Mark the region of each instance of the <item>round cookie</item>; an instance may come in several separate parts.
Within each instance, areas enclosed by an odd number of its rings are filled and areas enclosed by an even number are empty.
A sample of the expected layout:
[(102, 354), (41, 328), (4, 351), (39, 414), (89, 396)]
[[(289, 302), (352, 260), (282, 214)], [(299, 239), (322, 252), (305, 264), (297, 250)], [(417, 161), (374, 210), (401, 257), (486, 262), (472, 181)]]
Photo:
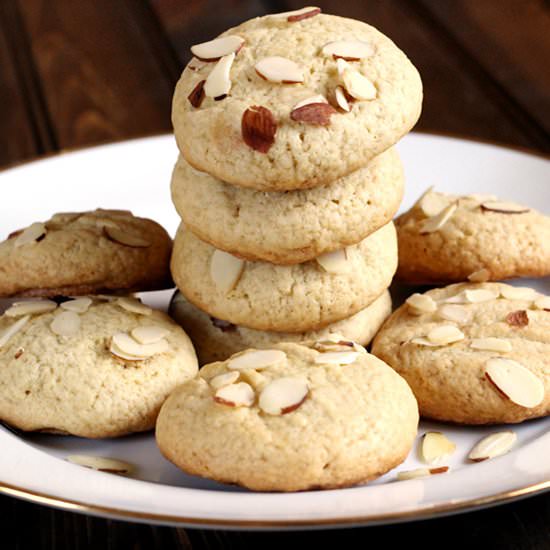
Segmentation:
[(171, 264), (172, 274), (180, 291), (193, 304), (214, 317), (253, 329), (280, 332), (303, 332), (319, 329), (353, 315), (373, 302), (389, 286), (397, 264), (396, 238), (394, 224), (390, 222), (358, 244), (302, 264), (283, 266), (262, 262), (249, 262), (220, 251), (200, 240), (181, 225), (176, 236)]
[[(373, 157), (389, 148), (411, 129), (420, 115), (422, 99), (422, 84), (418, 72), (402, 51), (388, 38), (367, 23), (331, 15), (320, 14), (295, 22), (273, 15), (255, 18), (225, 32), (221, 36), (238, 36), (244, 41), (228, 70), (229, 57), (219, 62), (202, 62), (195, 57), (184, 71), (176, 87), (172, 108), (172, 119), (177, 143), (186, 160), (197, 169), (231, 184), (268, 191), (309, 188), (329, 183), (366, 165)], [(324, 46), (343, 41), (352, 42), (362, 50), (357, 61), (339, 62), (346, 69), (339, 75), (338, 60)], [(279, 74), (281, 81), (303, 78), (303, 82), (288, 84), (273, 82), (278, 78), (267, 65), (273, 65), (270, 57), (285, 58), (298, 65), (290, 71), (297, 75), (288, 75), (285, 66)], [(336, 101), (335, 89), (348, 83), (343, 97), (352, 92), (356, 98), (371, 98), (351, 101), (349, 113), (341, 109)], [(295, 105), (313, 97), (318, 102), (332, 102), (337, 108), (318, 104), (296, 114)], [(220, 88), (220, 95), (211, 97), (221, 80), (215, 78), (228, 71), (230, 86)], [(358, 81), (364, 89), (359, 93), (355, 86)], [(200, 50), (197, 55), (210, 55)], [(289, 64), (279, 60), (275, 64)], [(304, 122), (304, 114), (311, 122)]]
[(406, 382), (384, 363), (363, 351), (320, 351), (301, 345), (287, 343), (273, 346), (271, 350), (248, 350), (224, 362), (213, 363), (202, 368), (197, 377), (177, 389), (164, 404), (159, 415), (156, 431), (157, 442), (164, 456), (188, 473), (263, 491), (293, 491), (343, 487), (372, 480), (400, 464), (410, 451), (417, 431), (418, 413), (416, 401)]
[(396, 223), (399, 245), (399, 259), (398, 278), (411, 284), (427, 284), (464, 281), (468, 279), (477, 282), (518, 277), (538, 277), (550, 275), (550, 218), (534, 210), (514, 203), (504, 202), (491, 195), (454, 196), (428, 190), (409, 211), (397, 218)]
[[(112, 298), (109, 302), (92, 296), (57, 304), (49, 299), (12, 305), (0, 318), (0, 419), (22, 430), (66, 433), (89, 438), (112, 437), (152, 429), (161, 406), (172, 390), (195, 375), (198, 367), (194, 349), (185, 332), (164, 313), (152, 309), (129, 297)], [(149, 343), (139, 345), (139, 340)]]
[(367, 346), (382, 324), (392, 311), (392, 303), (390, 293), (386, 290), (381, 296), (364, 309), (344, 320), (331, 324), (320, 330), (303, 333), (283, 333), (259, 331), (239, 326), (211, 317), (187, 301), (179, 291), (174, 294), (170, 307), (170, 314), (190, 336), (194, 344), (201, 365), (216, 361), (224, 360), (236, 353), (249, 348), (268, 348), (275, 344), (283, 342), (298, 342), (336, 338), (357, 343), (363, 346)]
[(528, 419), (550, 414), (550, 299), (529, 288), (519, 288), (501, 283), (463, 283), (429, 291), (422, 295), (414, 295), (387, 320), (373, 342), (372, 352), (391, 366), (407, 380), (417, 398), (422, 417), (464, 424), (516, 423)]
[(171, 238), (161, 226), (152, 220), (134, 217), (129, 211), (98, 209), (92, 212), (56, 214), (45, 223), (36, 223), (23, 230), (12, 233), (5, 242), (0, 242), (0, 296), (44, 296), (93, 294), (97, 292), (151, 290), (173, 287), (169, 270), (169, 263), (172, 245)]
[(391, 220), (396, 212), (403, 196), (404, 181), (402, 165), (396, 151), (391, 149), (373, 159), (368, 166), (327, 185), (313, 189), (285, 192), (265, 192), (229, 185), (203, 172), (195, 171), (181, 156), (175, 167), (171, 185), (173, 202), (186, 225), (200, 238), (218, 248), (252, 260), (261, 260), (279, 264), (302, 263), (323, 254), (358, 242)]

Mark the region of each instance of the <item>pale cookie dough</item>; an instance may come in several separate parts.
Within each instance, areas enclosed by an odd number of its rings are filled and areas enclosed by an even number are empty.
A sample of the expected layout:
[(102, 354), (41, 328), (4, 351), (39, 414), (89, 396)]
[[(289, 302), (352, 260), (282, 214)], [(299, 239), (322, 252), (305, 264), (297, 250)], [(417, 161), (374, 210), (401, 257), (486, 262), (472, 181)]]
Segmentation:
[(79, 295), (113, 291), (142, 291), (173, 287), (169, 270), (169, 262), (172, 245), (171, 238), (161, 226), (152, 220), (134, 217), (129, 211), (99, 209), (89, 212), (56, 214), (45, 223), (38, 222), (25, 229), (12, 233), (6, 241), (0, 243), (0, 296), (36, 296)]
[(397, 265), (396, 239), (394, 225), (390, 222), (358, 244), (302, 264), (283, 266), (262, 262), (244, 261), (219, 250), (200, 240), (181, 225), (175, 240), (171, 266), (174, 279), (180, 291), (193, 304), (214, 317), (253, 329), (280, 332), (305, 332), (319, 329), (348, 317), (367, 307), (389, 287)]
[(196, 356), (190, 340), (182, 329), (164, 313), (155, 311), (133, 298), (125, 297), (107, 299), (90, 296), (63, 302), (59, 305), (49, 300), (23, 302), (11, 306), (0, 318), (0, 420), (22, 430), (64, 433), (91, 438), (112, 437), (152, 429), (161, 406), (171, 391), (195, 375), (198, 367)]
[(411, 209), (396, 220), (399, 245), (399, 266), (397, 276), (400, 280), (415, 284), (427, 284), (464, 281), (469, 279), (475, 282), (521, 277), (540, 277), (550, 275), (550, 218), (531, 208), (502, 200), (490, 195), (478, 195), (458, 196), (434, 192), (429, 190)]
[(186, 225), (200, 238), (218, 248), (250, 259), (282, 264), (302, 263), (323, 254), (358, 242), (391, 220), (399, 207), (403, 194), (404, 181), (402, 165), (396, 151), (392, 149), (375, 158), (365, 167), (328, 185), (312, 189), (285, 192), (265, 192), (235, 187), (193, 169), (181, 156), (175, 167), (171, 185), (173, 202)]
[(514, 423), (550, 414), (550, 299), (529, 288), (523, 289), (500, 283), (487, 283), (475, 284), (463, 283), (429, 291), (422, 295), (414, 295), (387, 320), (373, 342), (372, 352), (391, 366), (407, 380), (418, 399), (421, 415), (428, 418), (466, 424)]
[(161, 408), (156, 429), (157, 442), (164, 456), (187, 473), (263, 491), (293, 491), (335, 488), (366, 482), (379, 476), (401, 463), (410, 451), (417, 431), (418, 413), (416, 401), (406, 382), (383, 362), (363, 351), (318, 351), (309, 347), (289, 343), (272, 346), (271, 350), (248, 350), (224, 362), (213, 363), (201, 369), (198, 376), (176, 390)]
[(240, 351), (250, 348), (267, 348), (277, 343), (286, 342), (298, 342), (334, 338), (355, 342), (366, 347), (391, 312), (392, 304), (390, 293), (386, 290), (381, 296), (364, 309), (346, 319), (329, 325), (318, 331), (302, 333), (281, 333), (260, 331), (239, 326), (210, 316), (187, 301), (179, 291), (175, 293), (170, 306), (170, 314), (190, 336), (195, 346), (200, 365), (223, 360)]
[[(197, 169), (204, 171), (225, 182), (261, 190), (290, 190), (324, 185), (363, 167), (374, 157), (394, 144), (413, 127), (421, 113), (422, 85), (418, 72), (402, 51), (388, 38), (371, 26), (359, 21), (330, 15), (321, 14), (296, 22), (272, 16), (255, 18), (227, 31), (220, 36), (240, 36), (244, 41), (229, 69), (227, 81), (222, 76), (217, 83), (223, 83), (218, 96), (209, 97), (210, 84), (225, 71), (215, 62), (204, 63), (194, 58), (184, 71), (176, 87), (172, 109), (172, 119), (177, 143), (186, 160)], [(364, 57), (347, 63), (346, 78), (339, 74), (336, 59), (322, 48), (335, 41), (358, 42)], [(325, 105), (309, 115), (322, 117), (330, 111), (323, 125), (294, 120), (292, 113), (297, 104), (313, 97), (318, 102), (331, 102), (336, 108)], [(263, 66), (271, 56), (291, 60), (291, 75), (284, 66), (280, 75), (282, 81), (303, 78), (303, 82), (287, 84), (266, 80), (259, 75), (273, 79), (278, 77)], [(335, 90), (346, 82), (357, 97), (370, 97), (350, 102), (350, 112), (345, 112), (336, 101)], [(359, 80), (363, 94), (354, 88)]]

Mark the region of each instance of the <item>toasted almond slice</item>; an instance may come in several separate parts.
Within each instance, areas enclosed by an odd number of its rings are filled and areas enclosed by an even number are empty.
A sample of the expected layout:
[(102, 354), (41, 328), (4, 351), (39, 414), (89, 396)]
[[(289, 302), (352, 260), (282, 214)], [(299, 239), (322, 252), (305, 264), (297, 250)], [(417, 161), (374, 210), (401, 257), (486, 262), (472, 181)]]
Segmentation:
[(346, 365), (355, 362), (360, 355), (360, 352), (353, 350), (355, 351), (341, 351), (327, 352), (321, 353), (315, 357), (314, 362), (318, 364), (325, 364)]
[(241, 123), (241, 131), (244, 142), (253, 149), (261, 153), (267, 153), (275, 141), (275, 137), (277, 129), (277, 123), (271, 111), (263, 106), (252, 106), (244, 111)]
[(301, 378), (293, 377), (283, 377), (274, 380), (266, 385), (260, 394), (258, 404), (260, 409), (264, 412), (271, 415), (283, 415), (291, 412), (295, 410), (304, 402), (308, 395), (309, 389), (307, 381)]
[(544, 397), (544, 386), (540, 379), (524, 366), (514, 360), (501, 358), (494, 358), (488, 360), (485, 366), (485, 376), (496, 388), (502, 394), (517, 405), (527, 408), (532, 408), (538, 406), (542, 401)]
[(104, 472), (113, 473), (126, 474), (130, 473), (134, 470), (134, 466), (126, 462), (115, 459), (95, 456), (81, 455), (71, 455), (67, 457), (67, 461), (72, 463), (92, 469)]
[(478, 462), (504, 455), (511, 450), (517, 439), (517, 435), (512, 431), (504, 431), (491, 434), (478, 442), (469, 453), (468, 458), (474, 462)]
[(377, 89), (369, 78), (350, 66), (347, 62), (340, 58), (337, 61), (343, 84), (345, 89), (350, 96), (358, 100), (372, 100), (376, 98), (377, 94)]
[(476, 338), (471, 340), (470, 347), (474, 349), (490, 351), (501, 352), (508, 352), (512, 350), (512, 345), (509, 340), (495, 337), (486, 337), (482, 338)]
[(112, 241), (119, 244), (130, 247), (135, 248), (146, 248), (151, 246), (151, 242), (136, 235), (131, 234), (119, 229), (116, 227), (105, 226), (104, 231), (107, 237)]
[(326, 43), (321, 50), (324, 55), (331, 56), (335, 59), (341, 58), (347, 61), (357, 61), (370, 56), (374, 54), (374, 49), (372, 45), (366, 42), (357, 40), (340, 40)]
[(210, 265), (210, 273), (212, 280), (217, 288), (226, 294), (233, 290), (237, 285), (244, 269), (245, 261), (226, 252), (216, 249), (212, 255)]
[(437, 231), (443, 227), (451, 218), (456, 211), (458, 206), (456, 202), (455, 202), (445, 208), (437, 215), (427, 219), (422, 224), (420, 228), (420, 234), (428, 234), (433, 233)]
[(472, 303), (478, 303), (495, 300), (499, 297), (499, 293), (492, 290), (486, 289), (468, 289), (464, 291), (464, 296), (467, 302)]
[(463, 340), (465, 336), (463, 332), (454, 325), (441, 325), (430, 330), (426, 338), (431, 342), (437, 345), (446, 345)]
[(244, 43), (244, 39), (236, 35), (229, 35), (192, 46), (191, 51), (195, 57), (202, 61), (210, 62), (217, 61), (221, 58), (228, 55), (237, 53), (242, 47)]
[(337, 86), (334, 91), (334, 98), (337, 106), (341, 109), (346, 112), (351, 112), (351, 106), (346, 93), (342, 86)]
[(529, 323), (529, 318), (528, 314), (526, 310), (518, 310), (509, 313), (506, 317), (506, 321), (510, 326), (521, 327), (527, 326)]
[(272, 349), (266, 349), (262, 350), (249, 350), (232, 357), (227, 364), (227, 368), (231, 370), (262, 369), (266, 368), (285, 361), (287, 356), (284, 351)]
[(531, 210), (526, 207), (512, 202), (498, 201), (485, 201), (480, 205), (482, 210), (487, 211), (506, 214), (520, 214), (527, 213)]
[(420, 478), (427, 477), (433, 475), (445, 473), (449, 470), (449, 466), (441, 466), (443, 467), (427, 468), (420, 468), (412, 470), (397, 472), (397, 480), (407, 480)]
[(421, 454), (422, 458), (426, 463), (431, 465), (439, 463), (444, 458), (446, 458), (455, 452), (456, 448), (456, 444), (451, 441), (441, 432), (428, 432), (422, 437)]
[(465, 304), (470, 303), (467, 299), (465, 295), (464, 291), (462, 291), (458, 293), (441, 300), (442, 303), (447, 304)]
[(322, 353), (331, 352), (346, 352), (352, 350), (362, 353), (367, 353), (364, 347), (355, 342), (343, 339), (340, 335), (334, 335), (338, 337), (334, 339), (328, 339), (320, 341), (314, 342), (311, 347), (316, 350)]
[(317, 257), (316, 261), (327, 273), (336, 274), (345, 273), (349, 271), (351, 267), (346, 249), (342, 249), (325, 253)]
[(57, 306), (56, 302), (49, 300), (39, 300), (35, 301), (17, 302), (4, 312), (7, 317), (14, 317), (38, 314), (49, 312), (55, 310)]
[(186, 68), (193, 71), (201, 71), (204, 67), (208, 66), (208, 62), (203, 61), (195, 57), (193, 57), (188, 64)]
[(11, 338), (20, 331), (29, 320), (31, 317), (28, 315), (18, 319), (18, 320), (1, 331), (0, 332), (0, 348), (6, 345)]
[(153, 309), (136, 299), (127, 297), (120, 297), (116, 299), (116, 305), (127, 311), (141, 315), (147, 316), (152, 314)]
[(262, 59), (256, 63), (255, 68), (258, 75), (265, 80), (275, 83), (285, 83), (290, 84), (303, 82), (304, 79), (303, 72), (299, 65), (290, 59), (278, 56), (270, 56)]
[(203, 79), (199, 81), (190, 93), (187, 98), (190, 104), (195, 108), (200, 108), (205, 97), (204, 86), (207, 81)]
[(476, 271), (472, 273), (467, 277), (470, 282), (480, 283), (487, 282), (490, 278), (490, 273), (487, 269), (483, 268), (481, 269)]
[(78, 298), (66, 301), (61, 303), (60, 306), (63, 310), (72, 311), (76, 313), (85, 313), (93, 302), (92, 298), (85, 297), (81, 297), (83, 298)]
[(528, 287), (516, 287), (509, 285), (503, 285), (500, 289), (500, 295), (507, 299), (514, 300), (518, 300), (533, 301), (537, 298), (538, 294), (535, 289)]
[(454, 200), (454, 197), (441, 193), (429, 191), (423, 195), (419, 201), (419, 205), (423, 213), (429, 218), (439, 215), (447, 206), (448, 208), (450, 202)]
[(47, 231), (45, 225), (40, 222), (36, 222), (31, 225), (22, 231), (17, 237), (14, 242), (14, 247), (16, 248), (30, 243), (34, 243), (46, 235)]
[(131, 332), (132, 337), (140, 344), (152, 344), (158, 342), (167, 336), (171, 331), (165, 327), (157, 325), (146, 325), (134, 328)]
[(209, 382), (210, 386), (214, 389), (217, 390), (225, 386), (235, 383), (239, 378), (241, 374), (237, 371), (233, 371), (218, 375), (212, 378)]
[(429, 295), (416, 293), (407, 298), (406, 302), (409, 307), (410, 312), (415, 315), (421, 315), (425, 313), (431, 313), (437, 310), (437, 304)]
[(328, 104), (328, 102), (326, 98), (322, 95), (318, 94), (307, 98), (297, 103), (293, 106), (293, 111), (298, 109), (306, 105), (318, 103), (323, 103)]
[(535, 301), (534, 304), (537, 309), (550, 311), (550, 296), (543, 296)]
[(63, 311), (56, 315), (50, 325), (50, 329), (57, 335), (68, 337), (73, 337), (79, 332), (81, 323), (79, 315), (73, 311)]
[(309, 6), (311, 7), (306, 7), (296, 10), (274, 14), (270, 15), (270, 19), (274, 19), (285, 20), (289, 22), (297, 22), (312, 17), (321, 13), (321, 8), (317, 7)]
[(467, 324), (471, 319), (471, 315), (469, 311), (464, 307), (460, 305), (448, 304), (444, 304), (440, 306), (437, 312), (438, 316), (445, 320), (451, 321), (455, 322), (459, 324)]
[(255, 393), (252, 387), (247, 382), (238, 382), (240, 383), (225, 385), (215, 391), (214, 401), (221, 404), (233, 407), (250, 407), (254, 404), (255, 398)]
[(121, 332), (114, 335), (112, 338), (110, 349), (111, 353), (120, 357), (125, 358), (130, 357), (144, 359), (154, 355), (166, 352), (170, 349), (167, 341), (163, 339), (150, 344), (141, 344), (125, 333)]
[(299, 108), (295, 108), (291, 111), (290, 116), (292, 120), (309, 124), (321, 126), (328, 126), (331, 120), (331, 116), (337, 112), (332, 106), (327, 103), (322, 102), (320, 103), (310, 103)]
[(417, 345), (419, 345), (429, 347), (437, 347), (440, 345), (435, 343), (434, 343), (426, 338), (424, 337), (417, 337), (410, 340), (410, 343)]
[(223, 56), (217, 63), (208, 76), (203, 89), (206, 96), (219, 100), (224, 98), (229, 92), (231, 88), (231, 82), (230, 75), (231, 67), (235, 58), (235, 53), (231, 53), (231, 54)]

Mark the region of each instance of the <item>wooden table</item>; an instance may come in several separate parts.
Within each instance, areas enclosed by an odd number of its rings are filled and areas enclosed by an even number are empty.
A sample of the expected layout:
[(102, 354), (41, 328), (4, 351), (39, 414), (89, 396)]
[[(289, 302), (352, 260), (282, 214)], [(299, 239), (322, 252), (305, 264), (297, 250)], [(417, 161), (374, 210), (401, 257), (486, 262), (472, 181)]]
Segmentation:
[[(209, 38), (247, 18), (264, 13), (297, 8), (303, 4), (288, 0), (0, 0), (0, 167), (64, 150), (170, 130), (170, 104), (173, 88), (184, 63), (189, 60), (189, 45)], [(358, 18), (377, 26), (406, 51), (422, 74), (425, 87), (424, 112), (417, 129), (454, 134), (550, 153), (550, 7), (546, 0), (328, 0), (319, 2), (324, 11)], [(270, 534), (173, 529), (98, 519), (39, 506), (0, 496), (0, 516), (3, 527), (2, 548), (163, 548), (255, 548), (269, 541), (284, 546), (294, 543), (304, 547), (322, 543), (343, 547), (390, 547), (404, 540), (419, 542), (426, 548), (471, 547), (530, 549), (550, 549), (550, 495), (543, 495), (489, 510), (409, 524), (312, 533), (303, 532)]]

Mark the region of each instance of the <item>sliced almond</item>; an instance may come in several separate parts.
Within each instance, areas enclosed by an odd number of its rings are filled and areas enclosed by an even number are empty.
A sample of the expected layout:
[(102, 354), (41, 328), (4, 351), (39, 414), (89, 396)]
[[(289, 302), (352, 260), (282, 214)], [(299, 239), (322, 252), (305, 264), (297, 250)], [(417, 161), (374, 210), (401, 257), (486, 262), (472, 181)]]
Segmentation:
[(315, 342), (310, 346), (314, 349), (322, 353), (331, 352), (346, 352), (352, 350), (362, 353), (366, 353), (365, 348), (356, 342), (350, 341), (344, 339), (338, 335), (334, 335), (337, 336), (334, 340), (328, 340), (330, 339)]
[(360, 100), (372, 100), (376, 98), (378, 91), (370, 79), (355, 69), (345, 61), (342, 59), (338, 59), (337, 62), (339, 66), (338, 69), (341, 76), (344, 87), (348, 94), (355, 99)]
[(226, 294), (233, 290), (237, 285), (244, 269), (245, 261), (226, 252), (216, 249), (212, 255), (210, 265), (210, 273), (212, 280), (217, 288), (222, 292)]
[(482, 210), (487, 211), (506, 214), (520, 214), (527, 213), (531, 210), (529, 208), (519, 205), (515, 203), (502, 201), (485, 201), (480, 205)]
[(474, 462), (479, 462), (501, 456), (509, 452), (517, 440), (517, 435), (512, 431), (504, 431), (491, 434), (478, 442), (469, 453), (468, 458)]
[(311, 96), (307, 98), (300, 101), (293, 106), (293, 110), (296, 110), (306, 105), (317, 103), (329, 103), (323, 95), (318, 94), (318, 95)]
[(432, 191), (433, 187), (432, 187), (419, 199), (418, 203), (424, 215), (430, 218), (439, 215), (449, 204), (454, 198), (442, 193), (437, 193)]
[(285, 20), (289, 22), (297, 22), (312, 17), (321, 13), (321, 8), (317, 7), (313, 7), (305, 7), (301, 9), (269, 15), (271, 19), (276, 19)]
[(422, 437), (421, 453), (422, 459), (428, 464), (437, 464), (443, 459), (448, 457), (456, 451), (456, 444), (451, 441), (441, 432), (428, 432)]
[(61, 303), (60, 307), (65, 310), (70, 311), (77, 313), (85, 313), (93, 302), (92, 298), (85, 297), (69, 300)]
[(132, 337), (140, 344), (152, 344), (158, 342), (167, 336), (171, 331), (165, 327), (157, 325), (147, 325), (145, 326), (141, 326), (134, 328), (131, 332)]
[(429, 347), (437, 347), (440, 345), (431, 341), (424, 337), (416, 337), (412, 339), (411, 338), (410, 343), (417, 345), (419, 345)]
[(46, 228), (44, 224), (40, 222), (36, 222), (31, 225), (22, 231), (17, 237), (14, 242), (14, 247), (16, 248), (27, 244), (36, 242), (45, 236), (47, 232)]
[(487, 378), (496, 388), (502, 394), (516, 404), (526, 408), (532, 408), (538, 406), (544, 398), (544, 386), (540, 379), (524, 366), (514, 360), (501, 358), (494, 358), (487, 361), (485, 368), (485, 374)]
[(153, 309), (147, 306), (140, 301), (136, 299), (127, 297), (120, 297), (116, 299), (116, 305), (127, 311), (141, 315), (147, 316), (152, 314)]
[(437, 304), (429, 295), (416, 293), (407, 298), (406, 302), (409, 307), (410, 312), (415, 315), (421, 315), (425, 313), (431, 313), (437, 311)]
[(449, 466), (441, 466), (443, 467), (427, 468), (420, 468), (412, 470), (397, 472), (397, 480), (408, 480), (426, 477), (433, 475), (445, 473), (449, 470)]
[(527, 326), (529, 323), (529, 318), (526, 310), (518, 310), (510, 313), (506, 316), (506, 321), (510, 326), (521, 327)]
[(461, 292), (443, 299), (441, 301), (442, 303), (449, 304), (463, 304), (470, 303), (467, 299), (463, 290)]
[(228, 55), (237, 53), (242, 47), (244, 43), (244, 39), (236, 35), (229, 35), (192, 46), (191, 51), (195, 57), (202, 61), (212, 62), (217, 61), (221, 58)]
[(134, 466), (128, 463), (116, 459), (84, 455), (71, 455), (67, 457), (67, 461), (75, 464), (99, 471), (111, 473), (126, 474), (130, 473), (134, 470)]
[(206, 80), (200, 80), (196, 85), (190, 93), (187, 98), (189, 102), (193, 107), (198, 108), (201, 106), (205, 96), (204, 87)]
[(208, 62), (203, 61), (195, 57), (193, 57), (190, 61), (187, 66), (188, 69), (194, 71), (201, 71), (204, 67), (208, 66)]
[(313, 125), (324, 126), (328, 126), (330, 123), (330, 117), (337, 112), (332, 106), (327, 103), (310, 103), (293, 109), (290, 114), (291, 119), (295, 121)]
[(226, 385), (216, 390), (214, 397), (214, 401), (220, 404), (233, 407), (250, 407), (254, 404), (255, 398), (255, 393), (252, 387), (245, 382), (238, 382), (240, 383)]
[(277, 123), (273, 115), (270, 110), (262, 106), (252, 106), (244, 111), (241, 123), (241, 131), (244, 142), (253, 149), (264, 154), (268, 152), (275, 140), (275, 136), (277, 129)]
[(326, 364), (345, 365), (350, 364), (356, 361), (361, 354), (360, 352), (353, 350), (355, 351), (338, 351), (321, 353), (315, 357), (314, 362), (318, 364)]
[(325, 253), (317, 257), (316, 261), (327, 273), (336, 274), (345, 273), (349, 271), (351, 267), (346, 249), (342, 249), (331, 252)]
[(216, 390), (228, 385), (235, 383), (239, 379), (240, 373), (236, 371), (225, 373), (216, 376), (211, 379), (209, 383), (212, 388)]
[(437, 215), (427, 219), (422, 224), (420, 228), (420, 234), (428, 234), (433, 233), (437, 231), (443, 227), (451, 218), (456, 211), (458, 206), (456, 202), (455, 202), (445, 208)]
[(468, 289), (464, 291), (464, 296), (467, 302), (472, 303), (480, 303), (494, 300), (499, 297), (499, 293), (492, 290), (486, 289)]
[(231, 53), (231, 54), (223, 56), (217, 63), (208, 76), (204, 85), (204, 92), (206, 96), (219, 100), (223, 99), (229, 92), (231, 88), (230, 70), (235, 58), (235, 53)]
[(537, 309), (543, 310), (550, 311), (550, 296), (543, 296), (535, 301), (534, 304)]
[(481, 269), (476, 271), (472, 273), (467, 277), (470, 282), (479, 283), (481, 283), (489, 281), (490, 277), (490, 273), (487, 269), (483, 268)]
[(170, 348), (166, 340), (160, 340), (154, 343), (148, 344), (141, 344), (139, 343), (126, 333), (121, 332), (116, 334), (112, 337), (110, 349), (111, 353), (124, 359), (136, 360), (140, 360), (151, 357), (158, 354), (167, 352)]
[(226, 367), (231, 370), (261, 369), (266, 368), (285, 361), (287, 356), (282, 350), (268, 349), (263, 350), (252, 350), (244, 352), (231, 358)]
[(40, 314), (52, 311), (57, 308), (56, 302), (49, 300), (40, 300), (38, 301), (15, 302), (9, 309), (7, 309), (4, 314), (8, 317), (14, 317), (30, 315)]
[(255, 68), (258, 75), (265, 80), (275, 83), (292, 84), (304, 82), (303, 72), (299, 65), (290, 59), (278, 56), (270, 56), (262, 59), (256, 63)]
[(518, 300), (533, 301), (537, 298), (538, 294), (533, 288), (525, 287), (516, 287), (509, 285), (503, 285), (500, 289), (500, 295), (507, 299), (514, 300)]
[(295, 410), (304, 402), (308, 395), (309, 389), (307, 381), (303, 379), (294, 377), (283, 377), (274, 380), (266, 385), (260, 394), (258, 404), (260, 409), (267, 414), (276, 415), (283, 415), (291, 412)]
[(463, 332), (454, 325), (441, 325), (430, 330), (427, 336), (427, 339), (434, 344), (439, 345), (446, 345), (463, 340), (465, 336)]
[(146, 248), (151, 246), (151, 242), (137, 235), (131, 234), (119, 229), (116, 227), (111, 227), (105, 226), (104, 231), (107, 237), (112, 241), (119, 244), (130, 247), (135, 248)]
[(50, 325), (50, 328), (55, 334), (66, 337), (72, 337), (79, 333), (81, 322), (79, 315), (73, 311), (63, 311), (56, 315)]
[(463, 307), (465, 306), (450, 304), (444, 304), (439, 307), (437, 312), (438, 316), (445, 320), (451, 321), (455, 322), (459, 324), (465, 324), (469, 323), (471, 319), (471, 315), (467, 308)]
[(19, 332), (30, 319), (30, 315), (22, 317), (15, 322), (4, 329), (0, 331), (0, 348), (6, 345), (11, 338)]
[(324, 55), (331, 56), (335, 59), (341, 58), (347, 61), (358, 61), (374, 54), (374, 49), (371, 44), (363, 41), (355, 40), (340, 40), (326, 43), (321, 50)]
[(351, 106), (346, 92), (342, 86), (337, 86), (334, 91), (334, 97), (336, 105), (341, 109), (346, 112), (351, 112)]
[(480, 350), (500, 352), (508, 352), (512, 350), (512, 345), (509, 340), (495, 337), (486, 337), (482, 338), (476, 338), (471, 340), (470, 346), (471, 348)]

